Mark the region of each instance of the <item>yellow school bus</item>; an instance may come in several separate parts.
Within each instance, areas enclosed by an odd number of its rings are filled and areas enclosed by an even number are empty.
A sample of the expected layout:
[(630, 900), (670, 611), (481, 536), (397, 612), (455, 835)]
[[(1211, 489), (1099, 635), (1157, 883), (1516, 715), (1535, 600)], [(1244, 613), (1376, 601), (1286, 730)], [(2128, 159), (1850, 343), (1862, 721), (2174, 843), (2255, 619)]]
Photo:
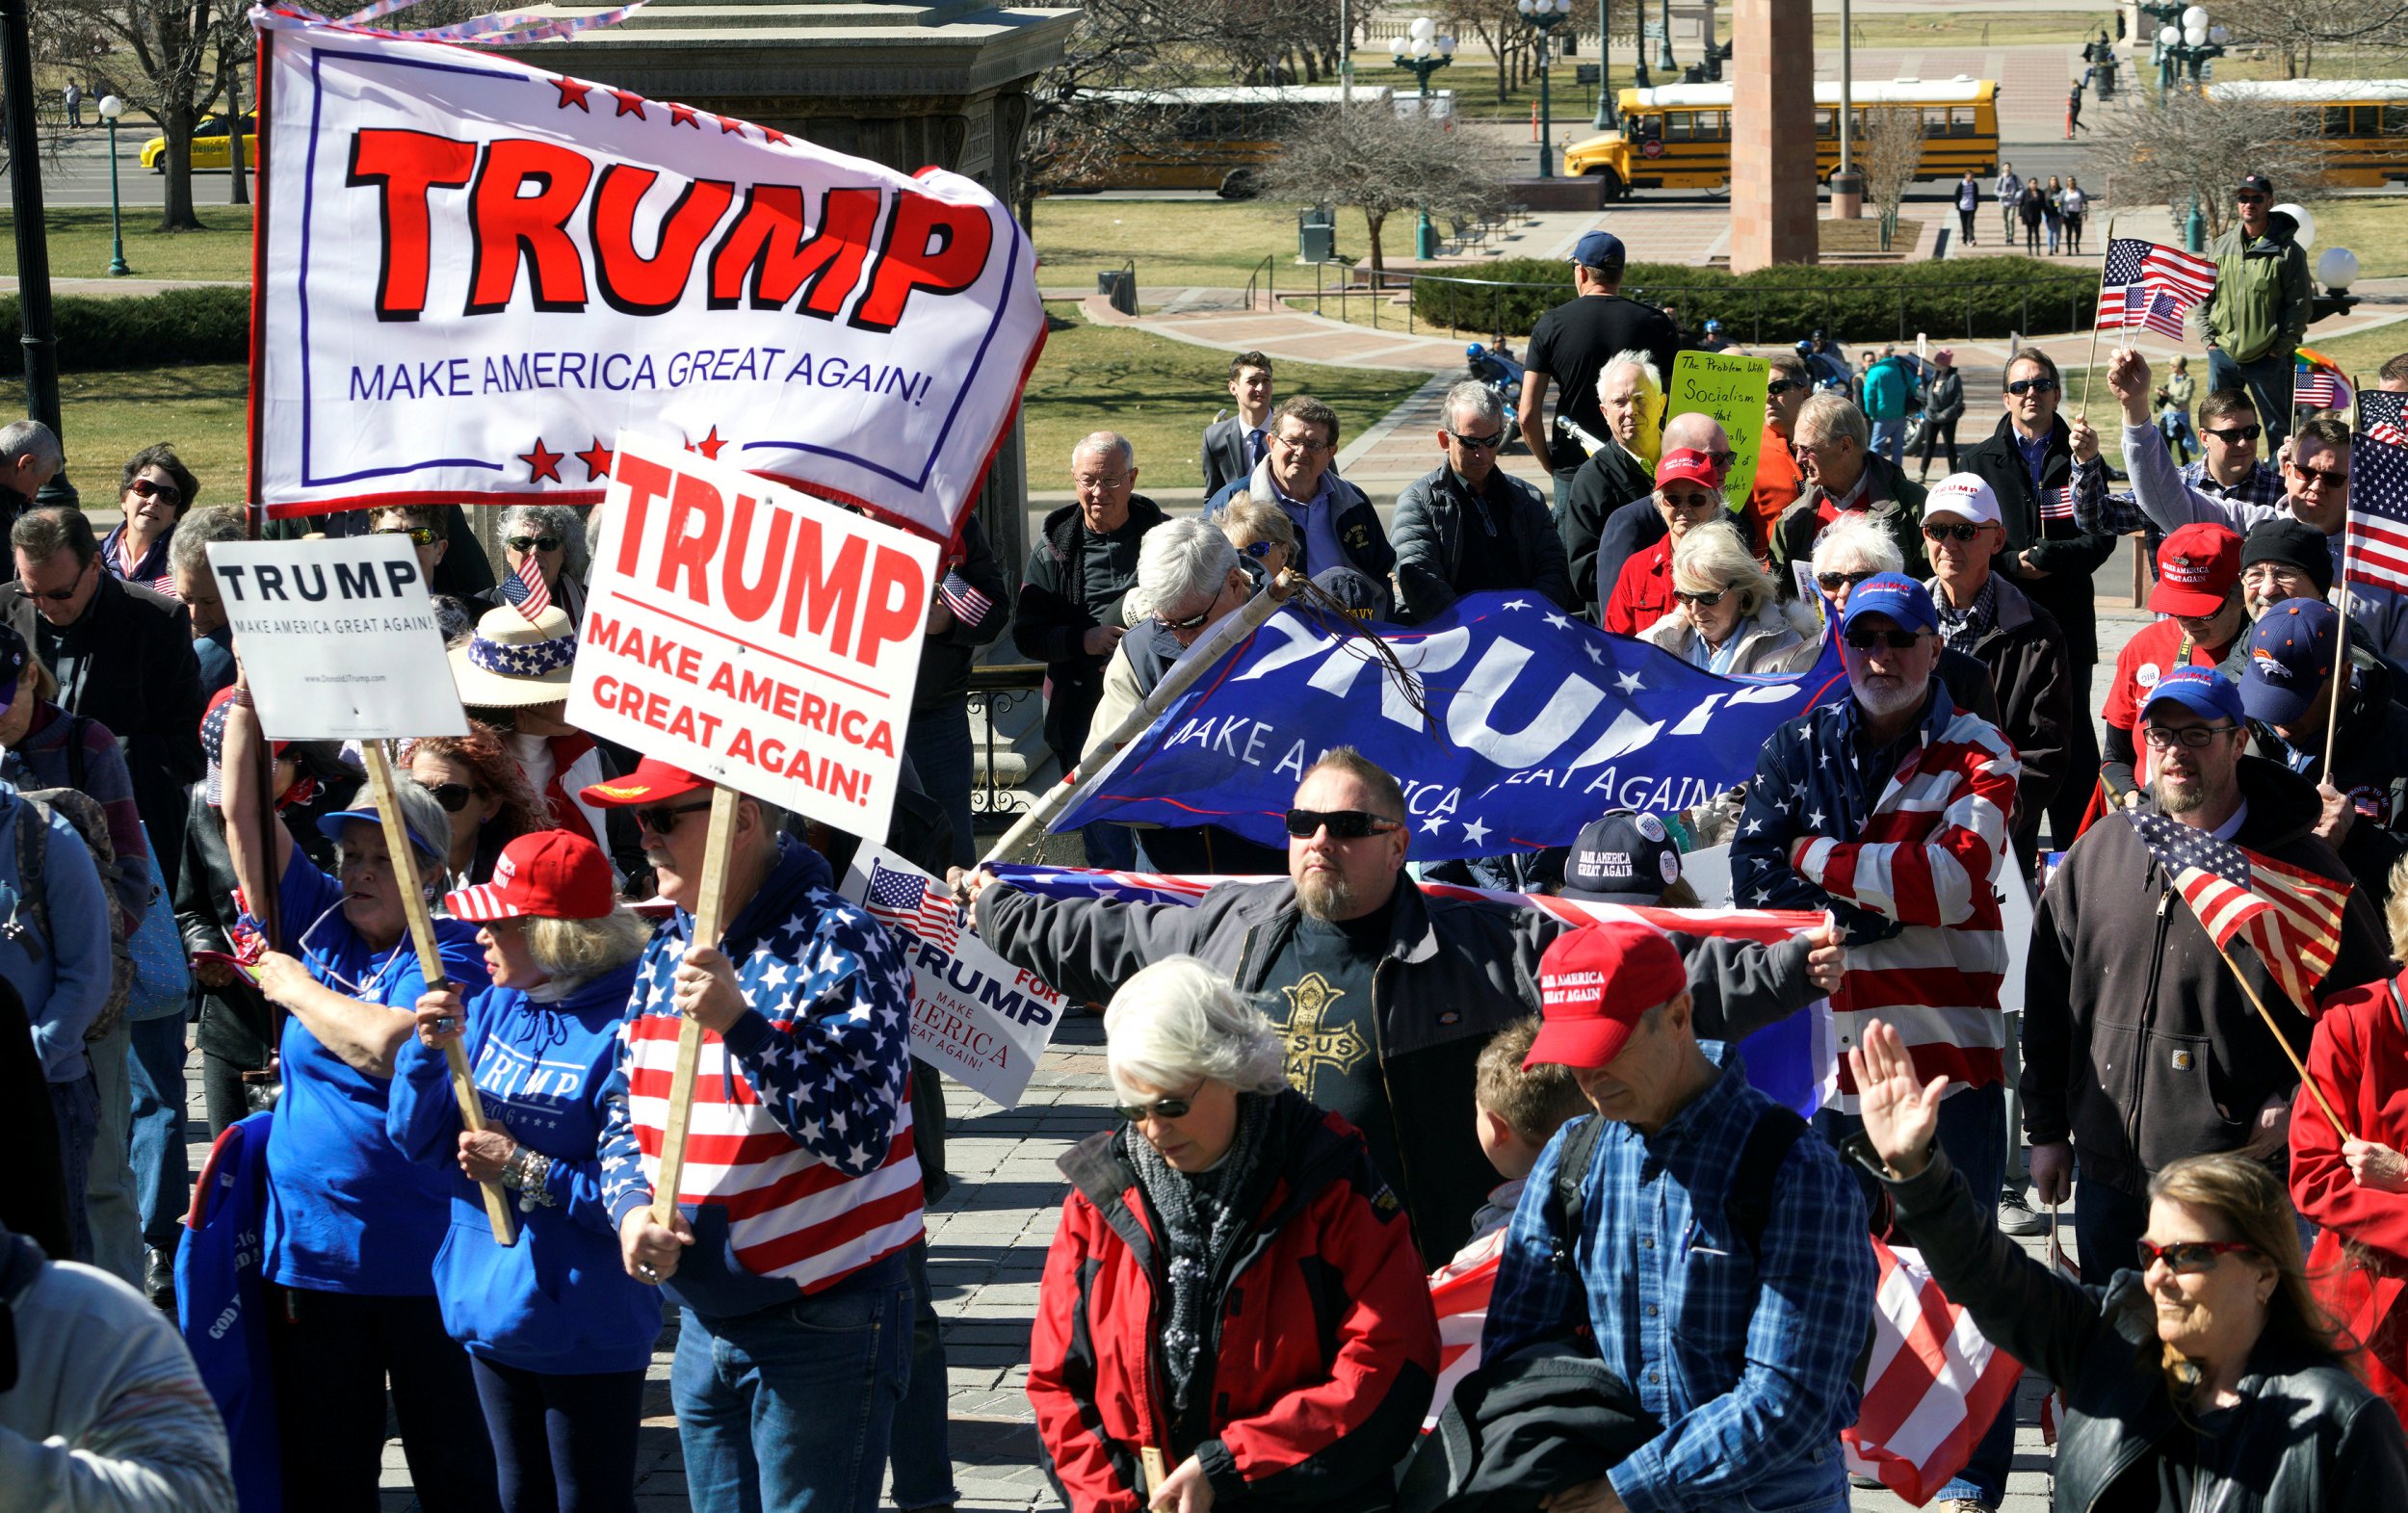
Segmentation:
[[(1674, 85), (1618, 91), (1619, 128), (1572, 144), (1565, 153), (1565, 173), (1603, 178), (1609, 197), (1621, 197), (1637, 188), (1714, 190), (1728, 186), (1731, 170), (1731, 84)], [(1867, 108), (1911, 108), (1921, 111), (1924, 133), (1918, 179), (1954, 180), (1969, 169), (1981, 178), (1996, 174), (1998, 164), (1997, 82), (1960, 76), (1950, 80), (1855, 81), (1849, 98), (1860, 155)], [(1819, 179), (1825, 179), (1838, 168), (1839, 84), (1835, 81), (1816, 84)]]
[(2208, 85), (2205, 91), (2212, 100), (2295, 105), (2299, 139), (2319, 144), (2324, 183), (2330, 187), (2379, 187), (2390, 182), (2408, 180), (2408, 79), (2371, 80), (2301, 79), (2282, 81), (2239, 81)]
[[(1068, 188), (1072, 191), (1105, 189), (1210, 189), (1230, 199), (1250, 198), (1256, 193), (1259, 170), (1280, 153), (1282, 141), (1303, 121), (1343, 108), (1347, 92), (1338, 85), (1314, 86), (1234, 86), (1087, 91), (1088, 97), (1107, 101), (1140, 121), (1130, 135), (1160, 144), (1149, 151), (1123, 150)], [(1350, 94), (1353, 109), (1396, 109), (1389, 86), (1355, 84)], [(1432, 106), (1452, 106), (1448, 91), (1433, 91)], [(1430, 115), (1445, 116), (1447, 109), (1432, 109)]]

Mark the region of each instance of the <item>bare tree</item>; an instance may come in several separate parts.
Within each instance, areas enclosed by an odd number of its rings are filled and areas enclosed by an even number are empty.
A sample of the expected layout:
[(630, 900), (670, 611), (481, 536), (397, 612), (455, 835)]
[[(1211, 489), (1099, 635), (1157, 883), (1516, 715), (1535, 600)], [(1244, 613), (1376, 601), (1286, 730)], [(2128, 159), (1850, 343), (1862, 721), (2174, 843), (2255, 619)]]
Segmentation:
[(1281, 154), (1264, 170), (1267, 193), (1301, 205), (1322, 204), (1358, 209), (1366, 220), (1374, 287), (1384, 272), (1383, 226), (1390, 215), (1422, 207), (1442, 215), (1466, 215), (1496, 204), (1505, 171), (1501, 153), (1484, 135), (1452, 130), (1418, 114), (1399, 116), (1388, 104), (1365, 104), (1299, 118), (1298, 128), (1283, 141)]
[(115, 92), (157, 120), (166, 141), (166, 194), (160, 230), (202, 229), (192, 199), (191, 145), (195, 127), (226, 90), (226, 76), (219, 65), (218, 30), (222, 9), (211, 0), (37, 0), (33, 20), (36, 33), (55, 39), (52, 58), (90, 73), (110, 75)]
[(1868, 190), (1882, 217), (1894, 220), (1918, 172), (1922, 159), (1923, 128), (1919, 106), (1872, 106), (1863, 110), (1860, 163)]
[(2141, 91), (2125, 110), (2104, 115), (2087, 145), (2090, 171), (2102, 181), (2112, 175), (2120, 203), (2167, 203), (2174, 228), (2179, 232), (2194, 202), (2200, 206), (2211, 241), (2223, 233), (2233, 213), (2231, 186), (2238, 172), (2267, 173), (2289, 195), (2306, 195), (2321, 185), (2322, 158), (2318, 142), (2299, 136), (2296, 107), (2241, 99), (2211, 99), (2180, 90), (2159, 98)]

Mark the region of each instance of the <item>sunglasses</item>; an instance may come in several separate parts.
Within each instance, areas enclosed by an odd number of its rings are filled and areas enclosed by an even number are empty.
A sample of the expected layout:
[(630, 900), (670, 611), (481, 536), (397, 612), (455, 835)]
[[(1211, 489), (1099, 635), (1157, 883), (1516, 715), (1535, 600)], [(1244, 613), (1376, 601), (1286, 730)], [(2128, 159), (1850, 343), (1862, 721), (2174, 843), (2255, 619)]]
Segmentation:
[(433, 544), (437, 537), (435, 530), (430, 527), (397, 527), (380, 528), (375, 534), (385, 535), (400, 535), (407, 536), (414, 545), (422, 546)]
[(1114, 1112), (1131, 1124), (1142, 1123), (1150, 1118), (1173, 1121), (1183, 1118), (1191, 1111), (1196, 1099), (1205, 1084), (1200, 1082), (1196, 1088), (1187, 1095), (1165, 1097), (1142, 1104), (1114, 1104)]
[(1366, 812), (1349, 810), (1328, 811), (1291, 809), (1285, 815), (1286, 831), (1294, 839), (1310, 839), (1325, 827), (1333, 839), (1344, 841), (1361, 840), (1374, 834), (1401, 830), (1404, 826), (1399, 822)]
[(2236, 202), (2240, 203), (2264, 203), (2267, 197), (2264, 194), (2254, 192), (2240, 192), (2236, 194)]
[(447, 782), (439, 784), (419, 783), (421, 789), (432, 796), (447, 812), (456, 814), (463, 811), (479, 792), (472, 785), (457, 782)]
[(2255, 424), (2224, 429), (2209, 429), (2204, 430), (2204, 434), (2216, 437), (2229, 445), (2257, 442), (2263, 434), (2263, 426)]
[(79, 569), (75, 582), (66, 587), (53, 590), (24, 590), (25, 596), (38, 601), (47, 601), (55, 603), (65, 603), (70, 601), (80, 589), (84, 572), (93, 567), (97, 561), (96, 557), (93, 561), (85, 563), (83, 569)]
[(1873, 569), (1848, 572), (1823, 572), (1816, 575), (1816, 583), (1825, 593), (1836, 593), (1842, 588), (1863, 583), (1874, 575)]
[(2256, 1247), (2241, 1241), (2198, 1241), (2158, 1245), (2144, 1239), (2135, 1242), (2135, 1253), (2140, 1266), (2144, 1271), (2155, 1262), (2163, 1261), (2171, 1271), (2180, 1274), (2199, 1273), (2212, 1269), (2223, 1255), (2236, 1253), (2256, 1254)]
[(1718, 605), (1730, 590), (1726, 589), (1694, 592), (1675, 589), (1674, 596), (1678, 602), (1702, 608), (1711, 608)]
[(138, 477), (128, 486), (128, 490), (139, 497), (145, 499), (163, 499), (170, 504), (180, 502), (182, 498), (181, 490), (174, 484)]
[(1720, 496), (1709, 494), (1674, 494), (1660, 491), (1659, 497), (1665, 508), (1684, 513), (1709, 513), (1722, 507)]
[(1506, 434), (1502, 429), (1496, 432), (1483, 436), (1473, 435), (1457, 431), (1447, 432), (1459, 444), (1472, 449), (1493, 451), (1501, 445)]
[(2238, 730), (2239, 726), (2232, 724), (2219, 725), (2195, 725), (2177, 728), (2149, 725), (2142, 726), (2144, 742), (2153, 749), (2171, 750), (2178, 745), (2193, 749), (2206, 748), (2216, 737)]
[(1803, 380), (1793, 380), (1783, 378), (1770, 380), (1767, 384), (1767, 391), (1768, 397), (1777, 397), (1786, 393), (1810, 388), (1810, 384)]
[(2056, 391), (2059, 386), (2057, 379), (2043, 377), (2011, 381), (2006, 386), (2007, 392), (2020, 397), (2028, 392), (2047, 393)]
[(2293, 462), (2289, 465), (2303, 481), (2316, 483), (2328, 488), (2341, 489), (2347, 487), (2350, 475), (2346, 470), (2339, 471), (2312, 468)]
[(1922, 533), (1926, 539), (1933, 541), (1951, 539), (1961, 542), (1971, 542), (1982, 532), (1984, 526), (1972, 524), (1938, 524), (1926, 523), (1922, 526)]
[(1247, 556), (1259, 561), (1267, 561), (1269, 554), (1274, 550), (1285, 550), (1282, 544), (1266, 538), (1248, 542), (1242, 550)]
[(712, 800), (706, 798), (674, 805), (667, 804), (640, 808), (635, 811), (635, 818), (641, 829), (664, 838), (672, 835), (679, 824), (681, 816), (710, 809)]
[(1888, 631), (1859, 630), (1845, 633), (1844, 639), (1848, 646), (1859, 651), (1870, 651), (1885, 645), (1890, 649), (1902, 651), (1914, 647), (1921, 639), (1923, 633), (1901, 629), (1893, 629)]
[(551, 552), (562, 549), (562, 539), (556, 536), (545, 535), (533, 537), (521, 536), (508, 538), (507, 544), (512, 549), (523, 554), (532, 551)]
[(1208, 605), (1205, 610), (1192, 616), (1175, 620), (1159, 613), (1152, 617), (1167, 630), (1174, 632), (1191, 631), (1200, 629), (1212, 619), (1212, 606)]

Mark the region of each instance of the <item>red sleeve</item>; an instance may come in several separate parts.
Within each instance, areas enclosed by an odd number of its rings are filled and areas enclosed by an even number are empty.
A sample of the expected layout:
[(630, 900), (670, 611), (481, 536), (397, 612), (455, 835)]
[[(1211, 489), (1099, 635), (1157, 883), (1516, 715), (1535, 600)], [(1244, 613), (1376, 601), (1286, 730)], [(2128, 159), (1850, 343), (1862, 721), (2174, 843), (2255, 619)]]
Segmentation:
[(1027, 1392), (1035, 1415), (1039, 1435), (1073, 1513), (1139, 1513), (1142, 1505), (1135, 1452), (1130, 1447), (1114, 1445), (1101, 1436), (1096, 1409), (1097, 1358), (1086, 1314), (1086, 1281), (1101, 1248), (1112, 1243), (1091, 1203), (1075, 1190), (1065, 1201), (1062, 1217), (1050, 1246), (1032, 1335)]
[(2102, 717), (2107, 724), (2125, 730), (2131, 730), (2136, 725), (2137, 712), (2133, 692), (2135, 650), (2142, 644), (2143, 637), (2135, 637), (2118, 653), (2109, 689), (2102, 710)]
[(1618, 574), (1602, 617), (1602, 628), (1610, 633), (1636, 636), (1641, 628), (1637, 623), (1634, 606), (1635, 570), (1643, 570), (1644, 555), (1635, 555), (1626, 561)]
[(1238, 1473), (1249, 1485), (1312, 1461), (1398, 1459), (1410, 1448), (1430, 1399), (1439, 1355), (1438, 1330), (1429, 1287), (1407, 1222), (1383, 1186), (1367, 1192), (1356, 1183), (1333, 1183), (1316, 1203), (1314, 1216), (1327, 1228), (1322, 1244), (1322, 1259), (1338, 1264), (1348, 1307), (1337, 1322), (1338, 1350), (1328, 1378), (1284, 1395), (1260, 1416), (1226, 1423), (1218, 1436)]
[(1995, 909), (1991, 881), (1995, 862), (2005, 847), (2006, 818), (2013, 809), (2019, 769), (2011, 749), (2001, 736), (1996, 748), (1966, 743), (1954, 755), (1960, 781), (1936, 828), (1921, 839), (1885, 840), (1894, 823), (1920, 826), (1923, 817), (1909, 813), (1875, 816), (1866, 826), (1867, 840), (1844, 843), (1807, 834), (1791, 844), (1791, 863), (1800, 875), (1837, 899), (1912, 926), (1948, 926), (1966, 923), (1986, 905)]
[[(2291, 1194), (2302, 1214), (2316, 1224), (2397, 1256), (2408, 1257), (2408, 1193), (2380, 1191), (2357, 1186), (2342, 1154), (2342, 1136), (2334, 1131), (2313, 1095), (2303, 1088), (2294, 1099), (2290, 1135)], [(2363, 1138), (2398, 1148), (2408, 1143), (2408, 1132), (2366, 1127), (2367, 1109), (2380, 1108), (2385, 1088), (2378, 1084), (2368, 1097), (2367, 1078), (2384, 1079), (2383, 1066), (2369, 1067), (2370, 1050), (2379, 1062), (2396, 1062), (2400, 1046), (2387, 1048), (2391, 984), (2389, 979), (2345, 994), (2331, 1003), (2316, 1022), (2306, 1064), (2308, 1075)]]

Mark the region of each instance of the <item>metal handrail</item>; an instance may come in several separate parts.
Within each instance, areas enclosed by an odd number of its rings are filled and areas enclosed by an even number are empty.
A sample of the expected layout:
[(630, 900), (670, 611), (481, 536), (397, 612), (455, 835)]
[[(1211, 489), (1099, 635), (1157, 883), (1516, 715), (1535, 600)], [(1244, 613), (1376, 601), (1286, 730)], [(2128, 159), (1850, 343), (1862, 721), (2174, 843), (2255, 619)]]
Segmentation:
[(1254, 309), (1258, 285), (1265, 293), (1263, 307), (1267, 311), (1275, 307), (1275, 274), (1274, 255), (1267, 254), (1253, 269), (1245, 287), (1245, 307), (1249, 312)]

